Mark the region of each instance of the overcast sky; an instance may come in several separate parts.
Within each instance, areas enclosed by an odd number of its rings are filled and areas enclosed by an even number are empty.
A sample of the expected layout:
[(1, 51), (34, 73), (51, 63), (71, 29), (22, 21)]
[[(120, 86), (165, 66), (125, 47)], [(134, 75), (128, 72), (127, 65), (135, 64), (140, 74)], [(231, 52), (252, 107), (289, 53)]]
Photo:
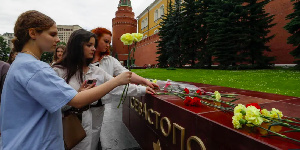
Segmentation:
[[(78, 25), (85, 29), (90, 30), (94, 28), (99, 26), (107, 28), (112, 31), (112, 20), (115, 16), (119, 0), (0, 0), (0, 35), (6, 32), (13, 33), (14, 24), (20, 14), (28, 10), (37, 10), (49, 16), (56, 21), (57, 25)], [(136, 17), (151, 4), (155, 0), (131, 0), (132, 7)]]

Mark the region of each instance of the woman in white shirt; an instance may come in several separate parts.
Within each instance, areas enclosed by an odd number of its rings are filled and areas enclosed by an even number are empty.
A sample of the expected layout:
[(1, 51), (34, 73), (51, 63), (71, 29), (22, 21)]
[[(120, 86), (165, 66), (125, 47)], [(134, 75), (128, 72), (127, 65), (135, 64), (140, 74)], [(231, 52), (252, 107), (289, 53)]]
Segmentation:
[[(92, 32), (97, 35), (98, 40), (98, 44), (92, 64), (102, 69), (112, 76), (116, 76), (124, 72), (128, 71), (125, 67), (121, 65), (119, 61), (113, 57), (109, 55), (110, 53), (110, 46), (112, 34), (108, 29), (99, 27), (94, 29), (90, 32)], [(98, 143), (102, 124), (102, 120), (104, 115), (104, 107), (100, 105), (97, 106), (99, 107), (93, 107), (91, 108), (93, 120), (93, 143), (97, 142)], [(134, 73), (132, 73), (131, 83), (140, 84), (148, 86), (148, 87), (153, 88), (158, 87), (158, 85)], [(101, 143), (102, 142), (100, 142), (99, 147)], [(92, 148), (95, 149), (96, 147)]]
[[(64, 78), (68, 84), (72, 86), (75, 90), (79, 90), (82, 84), (89, 80), (95, 80), (97, 86), (102, 84), (114, 78), (108, 74), (100, 68), (89, 64), (93, 59), (95, 48), (97, 45), (96, 35), (83, 29), (81, 29), (73, 32), (70, 37), (67, 46), (63, 59), (55, 64), (53, 67), (60, 77)], [(82, 125), (85, 130), (87, 135), (81, 142), (76, 145), (73, 149), (77, 149), (94, 150), (92, 147), (92, 115), (88, 105), (87, 110), (82, 112)], [(145, 95), (145, 93), (153, 94), (154, 92), (151, 88), (143, 86), (130, 85), (128, 95), (135, 96), (140, 96)], [(109, 93), (109, 95), (121, 95), (124, 87), (121, 86), (116, 88)], [(107, 103), (107, 101), (98, 100), (98, 103)], [(65, 106), (65, 110), (67, 109)]]

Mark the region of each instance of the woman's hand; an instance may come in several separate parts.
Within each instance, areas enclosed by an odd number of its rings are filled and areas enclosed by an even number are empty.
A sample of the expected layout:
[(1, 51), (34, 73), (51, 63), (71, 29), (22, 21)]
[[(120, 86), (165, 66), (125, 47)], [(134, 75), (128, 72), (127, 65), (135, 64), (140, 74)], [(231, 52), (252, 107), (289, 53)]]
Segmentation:
[(150, 81), (145, 79), (146, 81), (145, 80), (146, 83), (145, 84), (153, 89), (158, 88), (160, 87), (155, 83), (151, 82)]
[(87, 85), (87, 81), (84, 81), (84, 84), (83, 82), (78, 90), (78, 92), (84, 91), (85, 90), (90, 89), (94, 87), (95, 87), (96, 83), (88, 84)]
[(123, 85), (127, 84), (131, 82), (132, 72), (124, 72), (115, 77), (116, 81), (120, 84), (118, 85)]
[(151, 94), (156, 94), (155, 90), (149, 87), (146, 87), (146, 93)]

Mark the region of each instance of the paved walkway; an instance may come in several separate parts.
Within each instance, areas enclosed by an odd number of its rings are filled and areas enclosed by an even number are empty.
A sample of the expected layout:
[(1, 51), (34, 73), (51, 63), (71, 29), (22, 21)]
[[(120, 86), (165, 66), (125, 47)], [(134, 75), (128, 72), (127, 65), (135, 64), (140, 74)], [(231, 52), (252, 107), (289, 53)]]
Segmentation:
[(100, 135), (102, 143), (102, 150), (141, 150), (138, 143), (136, 141), (122, 121), (122, 106), (119, 108), (117, 108), (118, 102), (118, 98), (115, 98), (112, 103), (106, 104), (105, 107), (105, 111), (103, 123), (101, 133)]

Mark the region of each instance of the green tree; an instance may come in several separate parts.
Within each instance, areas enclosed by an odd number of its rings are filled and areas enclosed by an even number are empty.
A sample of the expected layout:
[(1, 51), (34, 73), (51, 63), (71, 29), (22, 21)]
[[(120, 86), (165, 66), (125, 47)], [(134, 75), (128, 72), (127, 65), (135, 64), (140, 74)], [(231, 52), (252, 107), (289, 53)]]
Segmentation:
[(65, 45), (66, 47), (66, 43), (64, 42), (58, 42), (57, 45)]
[(246, 5), (244, 6), (244, 10), (247, 10), (248, 14), (244, 17), (243, 21), (245, 21), (244, 25), (245, 25), (244, 29), (249, 32), (248, 33), (246, 46), (247, 48), (243, 50), (244, 54), (244, 58), (248, 57), (249, 58), (248, 62), (259, 67), (264, 67), (269, 66), (270, 62), (274, 60), (274, 57), (269, 57), (265, 55), (265, 52), (269, 52), (272, 50), (265, 44), (267, 43), (276, 35), (269, 35), (270, 31), (270, 28), (274, 26), (275, 24), (271, 22), (274, 20), (274, 15), (270, 15), (270, 14), (265, 12), (264, 7), (271, 1), (267, 0), (244, 0), (246, 1)]
[(230, 65), (234, 66), (242, 60), (241, 56), (238, 54), (241, 50), (241, 46), (243, 41), (245, 40), (245, 36), (243, 26), (241, 22), (240, 23), (242, 2), (234, 0), (214, 0), (212, 4), (209, 7), (205, 21), (207, 22), (208, 32), (207, 46), (209, 53), (212, 53), (215, 58), (215, 61), (219, 63), (221, 68), (225, 69), (229, 67)]
[(163, 17), (162, 21), (160, 24), (161, 26), (159, 34), (160, 38), (160, 41), (158, 41), (158, 49), (157, 54), (161, 55), (157, 57), (159, 62), (159, 66), (162, 67), (167, 66), (171, 68), (178, 67), (182, 66), (182, 57), (181, 59), (182, 53), (180, 47), (181, 34), (181, 30), (180, 26), (181, 22), (181, 1), (179, 0), (175, 0), (174, 4), (170, 1), (168, 8), (167, 14)]
[(174, 11), (169, 14), (170, 16), (170, 21), (169, 19), (172, 29), (171, 27), (168, 31), (169, 36), (171, 36), (171, 40), (167, 42), (167, 46), (171, 48), (168, 49), (169, 58), (168, 59), (168, 63), (171, 68), (178, 67), (182, 67), (183, 63), (182, 62), (182, 52), (180, 46), (181, 48), (181, 39), (182, 31), (180, 25), (181, 27), (181, 20), (182, 22), (181, 13), (181, 0), (175, 0), (175, 3), (173, 7)]
[(43, 61), (49, 64), (51, 63), (53, 58), (53, 53), (55, 52), (44, 52), (41, 57), (41, 61)]
[(206, 66), (209, 68), (211, 67), (212, 63), (212, 53), (209, 52), (207, 48), (207, 42), (208, 34), (207, 23), (205, 20), (208, 14), (207, 14), (209, 6), (212, 2), (211, 0), (202, 0), (200, 1), (195, 1), (195, 5), (197, 9), (196, 12), (196, 17), (194, 21), (193, 22), (196, 27), (195, 32), (195, 36), (198, 41), (196, 43), (197, 51), (197, 55), (198, 61), (197, 66), (201, 67), (202, 68)]
[(183, 4), (182, 5), (182, 14), (181, 12), (182, 18), (182, 22), (180, 27), (182, 32), (181, 37), (181, 43), (180, 47), (182, 52), (182, 63), (185, 64), (191, 64), (191, 67), (194, 67), (198, 57), (197, 56), (197, 52), (199, 48), (198, 44), (200, 40), (197, 34), (199, 33), (199, 28), (201, 28), (201, 24), (197, 24), (196, 19), (197, 8), (196, 5), (195, 0), (185, 0)]
[(169, 42), (173, 40), (173, 35), (172, 34), (174, 26), (172, 18), (173, 20), (174, 18), (174, 6), (171, 0), (167, 8), (167, 14), (164, 15), (160, 24), (160, 29), (159, 33), (160, 39), (157, 43), (158, 43), (158, 49), (157, 54), (159, 54), (157, 62), (158, 61), (159, 63), (157, 64), (161, 67), (166, 67), (168, 66), (170, 61), (169, 60), (170, 55), (173, 55), (171, 54), (173, 47), (173, 45)]
[(291, 34), (293, 34), (286, 40), (288, 40), (287, 43), (290, 44), (294, 44), (292, 45), (297, 47), (292, 51), (290, 53), (295, 59), (299, 59), (294, 62), (297, 63), (297, 68), (300, 69), (300, 33), (300, 1), (298, 0), (290, 0), (293, 2), (294, 8), (294, 12), (293, 12), (286, 17), (286, 19), (291, 19), (291, 20), (284, 28)]
[(5, 41), (3, 37), (1, 35), (0, 37), (0, 60), (5, 61), (5, 63), (8, 59), (8, 57), (10, 50), (10, 49), (8, 45)]

